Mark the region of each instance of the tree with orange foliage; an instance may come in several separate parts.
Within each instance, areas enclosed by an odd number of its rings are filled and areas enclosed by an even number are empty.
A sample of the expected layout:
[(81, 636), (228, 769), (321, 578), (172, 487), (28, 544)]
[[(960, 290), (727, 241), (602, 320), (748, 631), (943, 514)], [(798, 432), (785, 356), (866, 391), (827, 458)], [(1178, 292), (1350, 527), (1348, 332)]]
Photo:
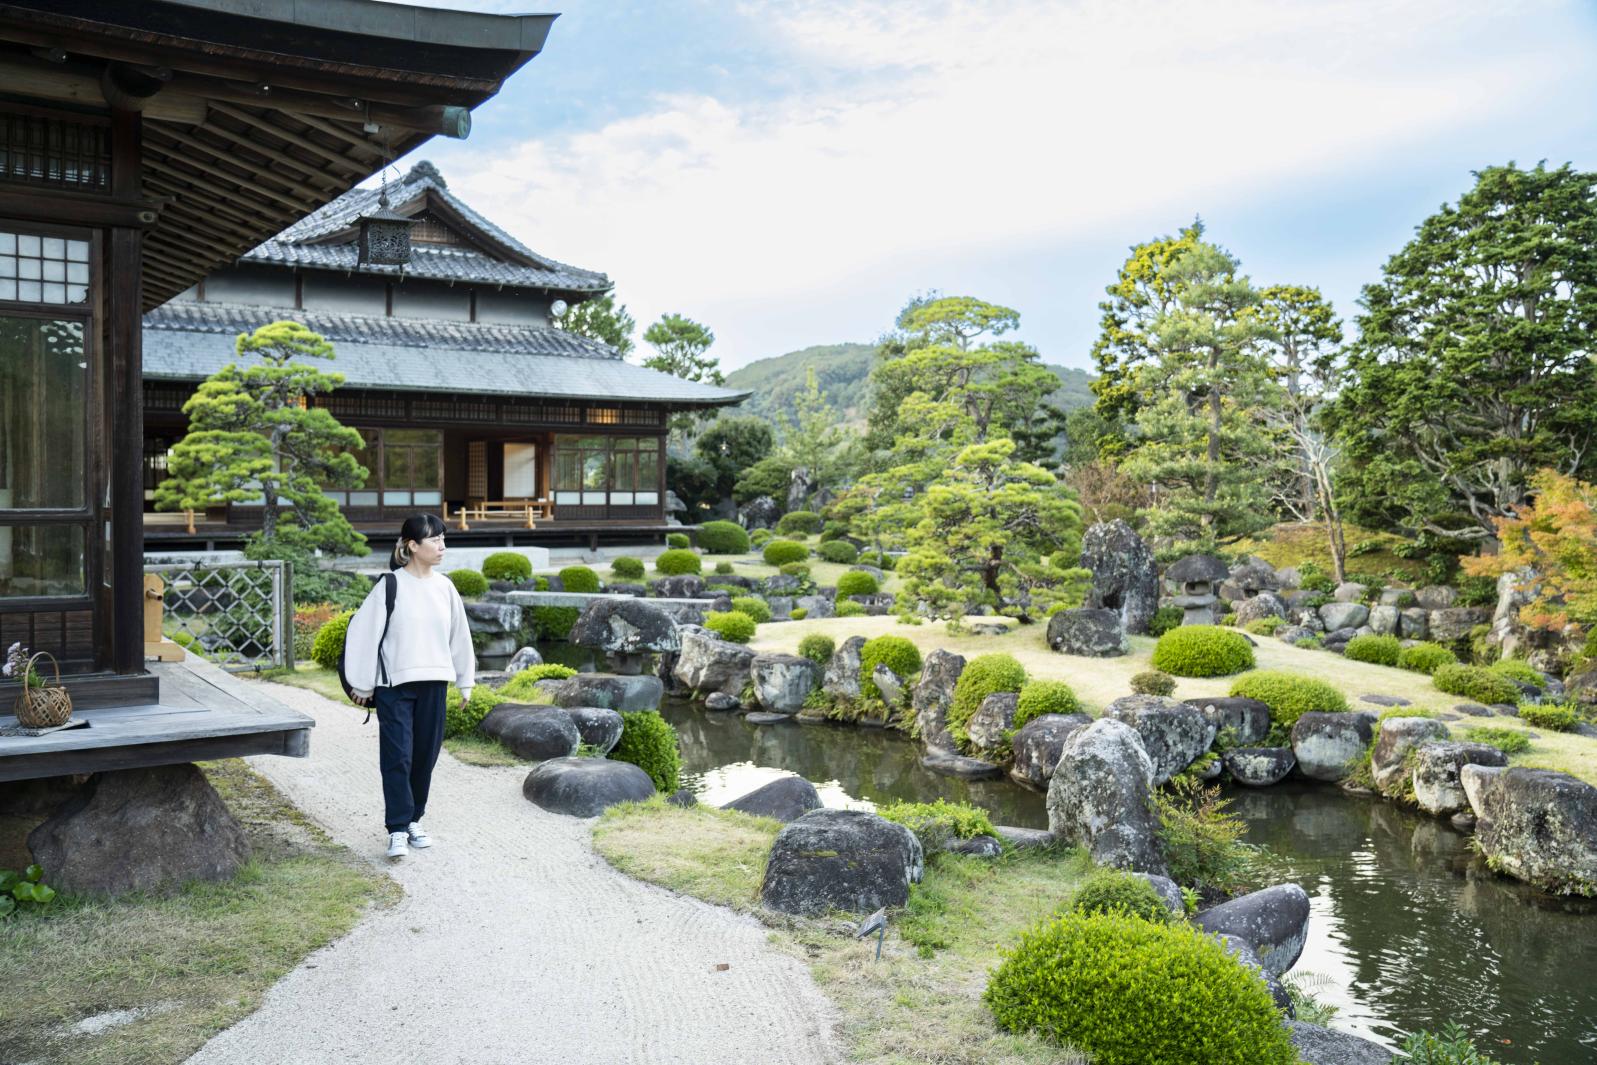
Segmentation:
[(1498, 555), (1463, 560), (1464, 571), (1477, 576), (1498, 576), (1507, 572), (1531, 570), (1531, 599), (1520, 611), (1520, 621), (1534, 628), (1557, 631), (1573, 622), (1589, 629), (1597, 620), (1597, 486), (1550, 469), (1542, 469), (1530, 479), (1534, 503), (1515, 507), (1516, 517), (1494, 519), (1501, 548)]

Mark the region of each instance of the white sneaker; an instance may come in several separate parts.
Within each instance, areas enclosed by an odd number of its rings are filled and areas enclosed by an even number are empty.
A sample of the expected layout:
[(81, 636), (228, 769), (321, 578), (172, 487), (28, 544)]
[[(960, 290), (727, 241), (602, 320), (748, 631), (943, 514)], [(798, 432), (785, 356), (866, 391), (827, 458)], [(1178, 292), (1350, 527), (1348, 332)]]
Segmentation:
[(416, 849), (426, 849), (432, 845), (432, 841), (425, 831), (418, 823), (413, 822), (409, 824), (407, 834), (409, 846)]
[(385, 856), (390, 859), (398, 859), (407, 855), (409, 850), (407, 843), (408, 839), (407, 833), (402, 831), (389, 833), (389, 844)]

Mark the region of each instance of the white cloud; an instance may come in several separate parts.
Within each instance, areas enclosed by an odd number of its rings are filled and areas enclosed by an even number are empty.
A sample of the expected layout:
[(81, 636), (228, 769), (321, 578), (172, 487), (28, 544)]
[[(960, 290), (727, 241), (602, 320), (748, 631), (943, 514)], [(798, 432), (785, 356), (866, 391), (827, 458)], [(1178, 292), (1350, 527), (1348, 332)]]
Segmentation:
[(658, 97), (646, 111), (591, 130), (531, 142), (447, 170), (453, 188), (543, 252), (608, 271), (642, 323), (676, 309), (715, 326), (725, 364), (846, 337), (835, 330), (867, 319), (884, 326), (902, 296), (935, 283), (944, 264), (1014, 246), (1063, 245), (1093, 232), (1123, 231), (1126, 244), (1147, 235), (1148, 219), (1177, 217), (1278, 191), (1321, 174), (1404, 160), (1441, 138), (1514, 115), (1585, 63), (1590, 35), (1557, 28), (1575, 20), (1571, 5), (1553, 2), (1450, 4), (1357, 0), (1314, 4), (1266, 0), (944, 4), (816, 1), (743, 4), (752, 31), (778, 40), (810, 89), (761, 103), (693, 94)]

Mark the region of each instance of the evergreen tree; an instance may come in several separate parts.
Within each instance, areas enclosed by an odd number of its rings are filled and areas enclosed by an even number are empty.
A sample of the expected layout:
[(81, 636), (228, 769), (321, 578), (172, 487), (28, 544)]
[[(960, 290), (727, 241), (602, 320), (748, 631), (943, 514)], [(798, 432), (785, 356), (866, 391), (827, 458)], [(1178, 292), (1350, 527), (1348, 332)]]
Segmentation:
[[(719, 369), (717, 358), (706, 354), (716, 338), (709, 327), (678, 314), (670, 313), (648, 327), (644, 334), (644, 340), (655, 348), (656, 354), (643, 359), (642, 366), (692, 381), (719, 386), (724, 385), (724, 377)], [(669, 422), (672, 437), (685, 444), (691, 437), (695, 427), (714, 417), (714, 411), (674, 415)]]
[(862, 457), (859, 436), (843, 425), (837, 412), (820, 389), (815, 371), (811, 368), (807, 371), (805, 389), (795, 397), (793, 419), (784, 418), (782, 438), (776, 457), (789, 471), (800, 468), (808, 470), (812, 483), (838, 489), (855, 474)]
[(624, 305), (618, 305), (613, 291), (569, 306), (565, 312), (554, 319), (557, 328), (604, 343), (618, 351), (624, 359), (636, 348), (633, 338), (636, 322)]

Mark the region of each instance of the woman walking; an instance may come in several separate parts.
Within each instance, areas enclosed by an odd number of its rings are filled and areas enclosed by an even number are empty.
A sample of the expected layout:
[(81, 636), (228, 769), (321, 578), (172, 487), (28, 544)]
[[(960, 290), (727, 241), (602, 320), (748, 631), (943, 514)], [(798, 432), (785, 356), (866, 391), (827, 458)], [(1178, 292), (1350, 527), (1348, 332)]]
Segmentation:
[[(475, 656), (464, 605), (452, 581), (434, 571), (445, 553), (445, 526), (436, 515), (419, 514), (405, 520), (388, 567), (392, 572), (377, 582), (348, 626), (344, 656), (345, 674), (356, 704), (375, 708), (379, 726), (380, 763), (388, 838), (387, 857), (403, 858), (411, 848), (431, 847), (431, 841), (419, 823), (425, 813), (432, 775), (444, 734), (447, 687), (452, 681), (467, 700), (474, 684)], [(387, 582), (395, 581), (392, 615), (388, 611)]]

